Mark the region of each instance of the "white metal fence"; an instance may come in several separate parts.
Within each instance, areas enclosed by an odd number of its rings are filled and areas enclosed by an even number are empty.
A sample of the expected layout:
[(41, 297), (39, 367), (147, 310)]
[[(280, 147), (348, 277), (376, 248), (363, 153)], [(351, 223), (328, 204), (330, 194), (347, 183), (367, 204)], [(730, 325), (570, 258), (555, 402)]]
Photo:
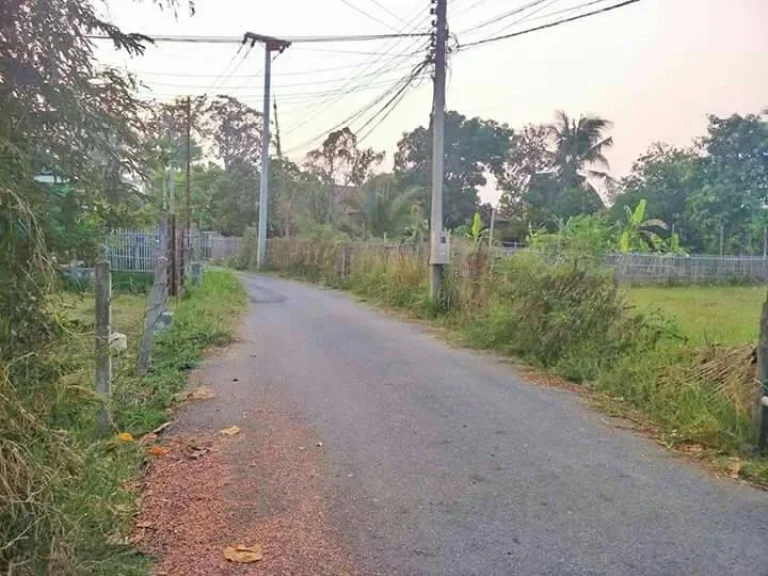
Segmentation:
[[(113, 271), (153, 272), (159, 252), (159, 232), (156, 228), (146, 230), (116, 230), (108, 237), (107, 248), (108, 257)], [(203, 231), (193, 233), (190, 238), (193, 255), (193, 260), (201, 261), (222, 260), (236, 255), (239, 250), (239, 238), (224, 237), (214, 232)]]

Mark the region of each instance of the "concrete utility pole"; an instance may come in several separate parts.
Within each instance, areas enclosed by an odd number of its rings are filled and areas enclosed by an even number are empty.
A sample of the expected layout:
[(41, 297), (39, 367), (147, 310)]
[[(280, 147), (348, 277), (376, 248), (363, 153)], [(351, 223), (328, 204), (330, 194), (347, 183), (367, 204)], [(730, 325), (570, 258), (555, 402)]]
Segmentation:
[(435, 5), (433, 12), (436, 16), (435, 25), (436, 25), (434, 50), (435, 63), (433, 103), (433, 148), (430, 232), (430, 297), (434, 302), (438, 298), (442, 282), (443, 266), (449, 263), (449, 253), (448, 240), (443, 229), (444, 124), (445, 104), (446, 43), (447, 33), (447, 0), (431, 0)]
[(243, 43), (250, 42), (252, 47), (257, 42), (264, 42), (265, 50), (263, 118), (262, 143), (262, 167), (260, 181), (258, 228), (257, 269), (262, 269), (266, 264), (266, 252), (269, 194), (269, 155), (270, 133), (270, 100), (272, 52), (282, 52), (289, 46), (291, 42), (248, 32), (244, 36)]

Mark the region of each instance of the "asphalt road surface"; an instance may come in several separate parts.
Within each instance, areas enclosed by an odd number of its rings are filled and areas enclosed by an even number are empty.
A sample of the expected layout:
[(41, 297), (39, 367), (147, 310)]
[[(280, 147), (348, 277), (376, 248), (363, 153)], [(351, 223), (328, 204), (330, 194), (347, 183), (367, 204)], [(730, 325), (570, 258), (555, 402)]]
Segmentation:
[(485, 355), (452, 347), (416, 324), (404, 322), (371, 309), (338, 292), (269, 277), (243, 275), (252, 303), (243, 331), (249, 375), (236, 384), (244, 388), (239, 404), (279, 393), (323, 443), (323, 467), (329, 489), (327, 519), (336, 526), (360, 573), (419, 575), (535, 575), (542, 574), (679, 575), (768, 575), (768, 494), (730, 480), (718, 479), (592, 410), (571, 392), (529, 384), (509, 365)]

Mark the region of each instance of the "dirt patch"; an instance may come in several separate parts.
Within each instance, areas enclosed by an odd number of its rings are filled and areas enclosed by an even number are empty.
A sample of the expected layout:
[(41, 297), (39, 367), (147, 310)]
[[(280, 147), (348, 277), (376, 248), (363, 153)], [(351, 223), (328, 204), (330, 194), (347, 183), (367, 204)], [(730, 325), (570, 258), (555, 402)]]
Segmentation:
[[(281, 407), (280, 394), (255, 394), (253, 386), (232, 375), (248, 373), (233, 360), (249, 357), (236, 347), (191, 377), (192, 382), (209, 384), (215, 395), (205, 400), (187, 403), (179, 412), (177, 419), (160, 440), (171, 451), (152, 460), (145, 478), (142, 505), (132, 540), (138, 549), (157, 558), (155, 574), (171, 576), (258, 575), (315, 576), (357, 574), (352, 568), (349, 557), (338, 543), (337, 530), (325, 521), (329, 493), (324, 478), (324, 444), (304, 424), (300, 415)], [(225, 547), (238, 546), (260, 546), (264, 558), (253, 563), (239, 564), (224, 559)], [(238, 434), (224, 435), (220, 430), (230, 429), (238, 427)]]

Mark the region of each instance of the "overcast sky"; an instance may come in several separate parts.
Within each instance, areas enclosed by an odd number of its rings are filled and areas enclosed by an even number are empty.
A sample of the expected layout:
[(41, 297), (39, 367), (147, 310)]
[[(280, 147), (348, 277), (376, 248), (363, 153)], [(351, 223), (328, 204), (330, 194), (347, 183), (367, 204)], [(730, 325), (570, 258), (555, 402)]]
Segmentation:
[[(633, 160), (656, 140), (685, 145), (705, 131), (707, 113), (757, 112), (768, 107), (768, 0), (642, 0), (635, 4), (555, 28), (456, 52), (451, 58), (447, 106), (466, 115), (491, 118), (514, 127), (551, 120), (557, 108), (572, 114), (598, 114), (613, 121), (615, 145), (608, 156), (614, 177), (627, 173)], [(387, 168), (401, 133), (427, 123), (431, 105), (431, 83), (426, 77), (380, 125), (375, 120), (364, 126), (380, 106), (373, 103), (424, 57), (426, 39), (412, 39), (332, 44), (295, 44), (273, 62), (273, 90), (276, 95), (283, 150), (297, 162), (331, 130), (358, 110), (364, 112), (350, 125), (368, 145), (387, 151)], [(196, 0), (196, 15), (159, 10), (152, 2), (110, 2), (108, 17), (126, 31), (149, 34), (241, 36), (245, 30), (275, 36), (350, 35), (430, 30), (429, 0)], [(106, 48), (98, 51), (102, 60), (134, 70), (147, 87), (142, 93), (163, 100), (188, 94), (229, 93), (260, 109), (263, 96), (263, 51), (258, 46), (250, 51), (229, 45), (163, 43), (149, 49), (143, 57), (127, 59)], [(546, 0), (523, 12), (501, 18), (532, 0), (448, 0), (449, 27), (461, 46), (486, 37), (517, 31), (580, 13), (569, 10), (590, 0)], [(489, 187), (480, 196), (494, 202), (499, 193)], [(582, 11), (619, 2), (607, 0)]]

